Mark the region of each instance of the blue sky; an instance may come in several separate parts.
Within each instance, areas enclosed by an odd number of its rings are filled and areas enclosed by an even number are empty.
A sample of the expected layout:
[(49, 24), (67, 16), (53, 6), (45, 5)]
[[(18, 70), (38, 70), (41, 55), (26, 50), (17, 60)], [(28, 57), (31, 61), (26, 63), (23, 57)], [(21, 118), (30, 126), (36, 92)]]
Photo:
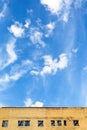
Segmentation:
[(1, 0), (0, 3), (0, 106), (6, 106), (35, 107), (70, 107), (87, 106), (87, 0), (25, 0)]

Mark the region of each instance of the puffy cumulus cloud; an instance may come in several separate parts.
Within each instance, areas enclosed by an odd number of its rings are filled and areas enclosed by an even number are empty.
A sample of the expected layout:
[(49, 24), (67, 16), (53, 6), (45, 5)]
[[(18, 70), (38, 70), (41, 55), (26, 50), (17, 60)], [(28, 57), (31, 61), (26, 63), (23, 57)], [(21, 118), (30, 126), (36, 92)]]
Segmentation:
[(51, 11), (51, 13), (55, 14), (56, 12), (56, 14), (60, 12), (61, 8), (63, 7), (62, 0), (53, 0), (55, 1), (51, 0), (41, 0), (41, 4), (43, 4), (46, 8), (47, 10)]
[(23, 106), (28, 107), (43, 107), (43, 102), (38, 101), (34, 102), (33, 102), (31, 98), (26, 98), (26, 100), (24, 102), (25, 105)]
[(55, 27), (55, 22), (51, 22), (49, 23), (45, 26), (46, 30), (46, 32), (45, 36), (48, 37), (49, 37), (49, 36), (53, 31)]
[(38, 45), (36, 46), (41, 45), (43, 47), (47, 46), (46, 45), (44, 41), (42, 40), (43, 36), (43, 33), (41, 32), (36, 28), (31, 28), (30, 32), (30, 36), (29, 36), (32, 43)]
[(4, 54), (2, 50), (0, 53), (1, 53), (0, 64), (0, 70), (4, 69), (5, 68), (9, 65), (16, 61), (17, 60), (17, 56), (15, 52), (15, 47), (16, 39), (12, 38), (11, 38), (6, 45), (6, 54), (4, 51)]
[(40, 0), (41, 4), (45, 6), (46, 10), (49, 10), (52, 14), (56, 15), (55, 14), (61, 18), (59, 19), (61, 19), (65, 22), (67, 22), (69, 18), (70, 11), (72, 7), (72, 3), (74, 6), (74, 7), (79, 8), (77, 7), (81, 7), (81, 6), (84, 1), (85, 0), (74, 0), (76, 1), (70, 0)]
[(5, 17), (6, 12), (7, 8), (7, 4), (5, 2), (0, 13), (0, 19), (4, 17)]
[(60, 55), (59, 58), (60, 59), (58, 63), (58, 67), (59, 69), (63, 69), (67, 67), (68, 63), (68, 59), (66, 53), (65, 55), (64, 53)]
[(26, 60), (22, 62), (21, 65), (14, 65), (11, 69), (9, 73), (6, 73), (2, 76), (0, 76), (0, 91), (2, 91), (6, 89), (7, 87), (8, 89), (8, 84), (13, 81), (17, 81), (19, 79), (30, 70), (32, 63), (32, 61), (28, 60)]
[(68, 18), (71, 2), (72, 4), (71, 0), (53, 0), (55, 1), (51, 0), (50, 1), (48, 0), (41, 0), (41, 4), (43, 4), (46, 8), (48, 10), (53, 14), (57, 14), (55, 15), (60, 16), (60, 20), (61, 19), (65, 22), (69, 21), (68, 20)]
[[(9, 32), (13, 34), (16, 38), (20, 38), (23, 37), (25, 29), (24, 28), (22, 24), (18, 22), (16, 22), (8, 28)], [(26, 26), (28, 26), (27, 24)]]
[(41, 70), (40, 71), (34, 70), (31, 71), (31, 74), (34, 75), (39, 75), (43, 76), (47, 74), (50, 74), (55, 75), (59, 69), (60, 70), (65, 69), (68, 65), (68, 58), (67, 54), (63, 53), (64, 54), (59, 55), (59, 61), (56, 57), (56, 59), (53, 59), (51, 55), (47, 55), (43, 56), (44, 62), (44, 64)]
[(43, 67), (41, 72), (39, 73), (43, 76), (45, 74), (56, 74), (56, 73), (58, 70), (59, 68), (61, 70), (67, 67), (68, 63), (68, 59), (66, 54), (61, 54), (59, 57), (59, 62), (58, 59), (54, 59), (50, 56), (48, 55), (43, 57), (44, 59), (44, 67)]

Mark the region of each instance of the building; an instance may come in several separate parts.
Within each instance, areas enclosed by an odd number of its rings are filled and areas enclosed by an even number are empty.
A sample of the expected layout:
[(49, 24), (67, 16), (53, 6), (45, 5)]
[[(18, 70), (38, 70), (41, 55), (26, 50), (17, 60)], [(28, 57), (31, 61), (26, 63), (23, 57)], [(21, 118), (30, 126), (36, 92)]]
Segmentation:
[(0, 108), (0, 130), (87, 130), (87, 108), (46, 108), (42, 107), (44, 108)]

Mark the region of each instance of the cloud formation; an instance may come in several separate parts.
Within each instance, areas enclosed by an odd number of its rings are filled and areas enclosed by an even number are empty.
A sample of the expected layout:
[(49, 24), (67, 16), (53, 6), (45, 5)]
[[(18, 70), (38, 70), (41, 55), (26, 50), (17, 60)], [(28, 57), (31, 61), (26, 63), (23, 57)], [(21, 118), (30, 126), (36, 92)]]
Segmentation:
[(29, 27), (31, 23), (32, 22), (28, 19), (25, 20), (25, 25), (24, 26), (25, 28), (29, 28)]
[(59, 13), (63, 5), (62, 4), (62, 0), (53, 0), (55, 1), (51, 0), (50, 1), (48, 0), (41, 0), (41, 4), (43, 4), (46, 8), (47, 10), (51, 11), (51, 13), (55, 14)]
[[(21, 23), (17, 22), (16, 22), (8, 28), (9, 32), (13, 34), (16, 38), (20, 38), (23, 37), (25, 29), (24, 31), (24, 29), (23, 25)], [(29, 25), (24, 24), (27, 26)], [(27, 22), (27, 24), (28, 24), (28, 23)]]
[(2, 91), (8, 88), (8, 84), (13, 81), (17, 81), (19, 79), (30, 70), (32, 63), (30, 60), (24, 60), (26, 61), (22, 61), (21, 65), (14, 65), (11, 69), (9, 73), (5, 73), (4, 75), (0, 76), (0, 91)]
[(3, 7), (0, 13), (0, 19), (4, 17), (5, 17), (6, 12), (7, 8), (7, 4), (5, 2), (3, 6)]
[(30, 36), (29, 37), (32, 43), (38, 45), (36, 46), (41, 45), (43, 47), (47, 46), (46, 45), (44, 41), (42, 40), (43, 36), (43, 33), (38, 30), (38, 28), (34, 28), (36, 27), (30, 29)]
[[(15, 47), (16, 39), (12, 38), (11, 38), (6, 45), (6, 54), (4, 51), (4, 54), (2, 50), (1, 52), (0, 65), (0, 70), (4, 69), (5, 68), (9, 65), (13, 63), (15, 63), (13, 62), (17, 60), (17, 56), (15, 52)], [(2, 55), (3, 55), (3, 56), (2, 57)]]
[(52, 34), (55, 27), (55, 22), (51, 22), (49, 23), (45, 26), (46, 32), (45, 37), (49, 37), (50, 35), (51, 34)]
[(26, 100), (24, 102), (25, 105), (23, 106), (28, 107), (43, 107), (43, 102), (38, 101), (34, 102), (33, 102), (31, 98), (26, 98)]
[(59, 62), (57, 58), (55, 59), (53, 59), (51, 55), (47, 55), (43, 56), (44, 63), (43, 67), (40, 71), (34, 70), (31, 71), (31, 74), (34, 75), (39, 75), (43, 76), (47, 74), (50, 74), (55, 75), (59, 69), (60, 70), (65, 69), (68, 65), (68, 59), (67, 54), (63, 53), (64, 54), (59, 55)]
[(65, 22), (67, 22), (69, 18), (70, 11), (72, 7), (72, 4), (77, 8), (81, 6), (83, 2), (83, 0), (75, 0), (77, 1), (69, 0), (53, 0), (55, 1), (51, 0), (40, 0), (41, 4), (45, 6), (46, 10), (50, 11), (51, 13), (51, 14), (59, 16), (60, 18), (61, 19)]

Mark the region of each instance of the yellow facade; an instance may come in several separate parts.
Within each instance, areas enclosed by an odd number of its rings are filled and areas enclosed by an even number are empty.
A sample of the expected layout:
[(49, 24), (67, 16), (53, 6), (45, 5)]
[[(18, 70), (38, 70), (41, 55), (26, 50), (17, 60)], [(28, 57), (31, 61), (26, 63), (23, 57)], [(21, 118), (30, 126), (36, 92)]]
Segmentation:
[(0, 130), (87, 130), (87, 108), (0, 108)]

